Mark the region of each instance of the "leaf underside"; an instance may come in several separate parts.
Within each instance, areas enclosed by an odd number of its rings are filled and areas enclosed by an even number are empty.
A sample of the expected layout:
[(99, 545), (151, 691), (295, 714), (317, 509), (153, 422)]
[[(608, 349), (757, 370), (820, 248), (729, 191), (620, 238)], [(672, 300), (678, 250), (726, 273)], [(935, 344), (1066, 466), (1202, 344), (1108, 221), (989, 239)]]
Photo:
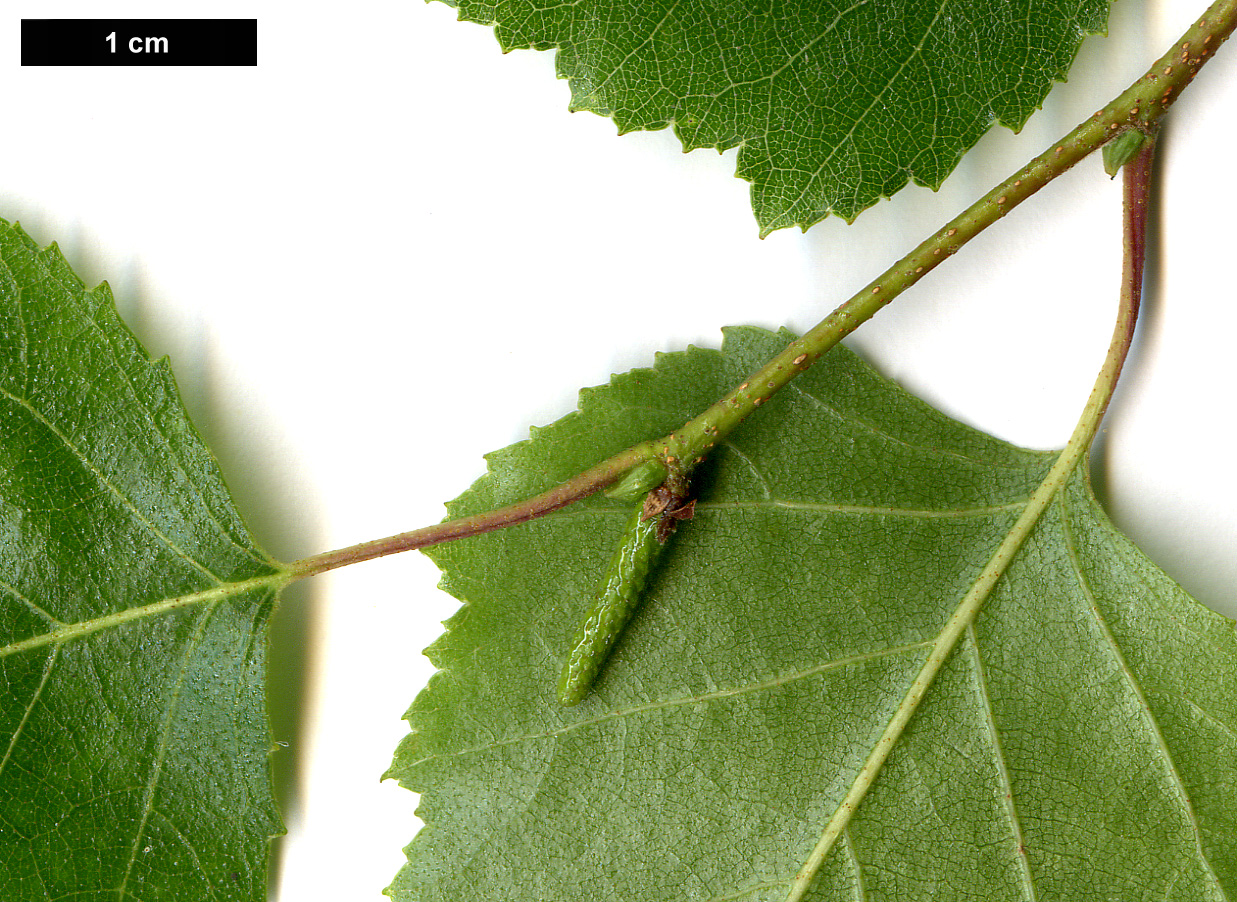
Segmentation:
[[(844, 349), (836, 349), (732, 434), (701, 473), (695, 519), (684, 524), (592, 695), (574, 709), (556, 705), (554, 682), (628, 509), (599, 497), (536, 522), (432, 549), (448, 591), (466, 601), (428, 653), (440, 670), (407, 714), (412, 730), (398, 750), (390, 773), (421, 796), (424, 823), (390, 892), (400, 902), (781, 900), (901, 700), (939, 631), (1056, 456), (1012, 447), (950, 420), (879, 377)], [(1043, 517), (932, 688), (806, 896), (817, 902), (848, 900), (1223, 900), (1237, 893), (1237, 640), (1232, 623), (1192, 600), (1118, 533), (1098, 507), (1085, 475), (1076, 475)], [(670, 431), (780, 350), (791, 335), (729, 329), (722, 352), (691, 349), (582, 393), (581, 410), (490, 457), (490, 472), (449, 507), (454, 517), (534, 494), (631, 443)]]
[(1108, 0), (1014, 0), (851, 0), (799, 3), (584, 0), (568, 4), (529, 0), (452, 0), (462, 19), (493, 25), (502, 48), (558, 49), (557, 71), (570, 82), (571, 107), (612, 117), (621, 132), (673, 126), (685, 149), (740, 147), (736, 174), (752, 183), (751, 200), (762, 234), (793, 225), (806, 229), (831, 213), (849, 220), (882, 197), (889, 197), (910, 182), (936, 188), (995, 121), (1017, 130), (1042, 103), (1054, 80), (1063, 80), (1083, 38), (1106, 29)]
[(7, 902), (56, 899), (167, 902), (266, 899), (267, 843), (281, 829), (270, 791), (267, 759), (272, 746), (265, 711), (265, 629), (283, 573), (253, 543), (235, 511), (216, 465), (184, 412), (166, 361), (152, 361), (119, 319), (106, 284), (87, 291), (54, 245), (40, 250), (20, 228), (0, 220), (0, 897)]

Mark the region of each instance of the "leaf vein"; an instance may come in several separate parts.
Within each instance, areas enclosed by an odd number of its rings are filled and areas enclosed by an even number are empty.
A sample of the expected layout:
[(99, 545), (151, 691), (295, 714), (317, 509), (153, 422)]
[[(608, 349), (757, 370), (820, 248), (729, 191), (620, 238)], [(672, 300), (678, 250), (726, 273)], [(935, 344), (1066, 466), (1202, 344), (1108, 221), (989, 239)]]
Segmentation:
[(924, 45), (943, 13), (944, 9), (948, 4), (948, 0), (944, 0), (939, 5), (932, 20), (925, 29), (924, 33), (915, 47), (881, 89), (874, 93), (870, 102), (863, 112), (856, 116), (846, 134), (837, 141), (806, 182), (793, 202), (786, 209), (792, 209), (800, 204), (837, 153), (844, 145), (851, 142), (857, 128), (877, 105), (910, 64), (912, 60), (921, 54)]
[(786, 886), (789, 881), (785, 880), (775, 880), (749, 886), (739, 890), (721, 895), (712, 896), (705, 902), (731, 902), (749, 896), (762, 890), (771, 889)]
[(1202, 831), (1189, 794), (1140, 682), (1131, 669), (1100, 609), (1095, 595), (1083, 568), (1070, 519), (1069, 505), (1063, 496), (1058, 496), (1058, 502), (1062, 510), (1062, 534), (1068, 557), (1078, 583), (1102, 636), (1130, 689), (1136, 696), (1146, 725), (1163, 759), (1165, 769), (1178, 796), (1179, 805), (1191, 828), (1199, 860), (1224, 900), (1230, 899), (1203, 847)]
[[(29, 349), (29, 333), (25, 313), (25, 307), (24, 290), (19, 286), (16, 291), (16, 318), (20, 327), (19, 349), (18, 354), (21, 364), (23, 389), (28, 389), (30, 380)], [(10, 277), (14, 276), (6, 265), (5, 269), (10, 271)]]
[(12, 585), (4, 580), (0, 580), (0, 590), (4, 590), (26, 606), (31, 612), (43, 618), (53, 625), (62, 626), (64, 625), (62, 621), (52, 615), (40, 606), (27, 598)]
[(168, 703), (168, 710), (163, 722), (159, 743), (152, 761), (143, 802), (143, 807), (123, 877), (117, 889), (118, 899), (124, 899), (127, 885), (138, 856), (143, 836), (154, 808), (155, 793), (162, 774), (170, 744), (171, 731), (182, 694), (190, 659), (200, 642), (211, 615), (219, 602), (216, 601), (200, 614), (193, 637), (187, 644), (181, 662), (176, 684)]
[(867, 902), (868, 897), (861, 864), (854, 845), (849, 825), (842, 830), (842, 844), (850, 864), (853, 876), (853, 885), (855, 892), (855, 902)]
[(408, 767), (416, 767), (429, 761), (466, 756), (522, 742), (555, 737), (604, 722), (663, 709), (708, 702), (771, 689), (833, 670), (921, 650), (932, 645), (933, 639), (850, 656), (758, 682), (730, 688), (717, 690), (696, 696), (688, 696), (637, 705), (541, 732), (531, 733), (450, 752), (430, 754), (411, 763)]
[(1008, 821), (1020, 877), (1020, 886), (1026, 899), (1030, 902), (1037, 902), (1037, 896), (1026, 853), (1023, 834), (1012, 785), (987, 685), (987, 677), (977, 633), (972, 622), (967, 629), (973, 654), (976, 689), (983, 709), (985, 726), (990, 737), (994, 762), (1002, 790), (1003, 806)]
[(762, 472), (751, 459), (750, 457), (741, 450), (730, 440), (726, 440), (719, 446), (726, 448), (748, 466), (757, 480), (760, 482), (766, 499), (771, 500), (773, 497), (770, 485)]
[(792, 382), (787, 385), (784, 390), (797, 393), (834, 416), (841, 422), (847, 423), (904, 448), (950, 459), (963, 461), (981, 467), (996, 469), (1003, 469), (1021, 472), (1025, 470), (1025, 464), (1000, 462), (972, 457), (966, 454), (932, 445), (921, 445), (896, 436), (875, 424), (852, 415), (846, 414), (801, 386)]
[[(859, 0), (848, 7), (839, 11), (833, 20), (814, 37), (788, 55), (784, 64), (768, 73), (757, 78), (736, 81), (732, 80), (727, 86), (709, 98), (710, 109), (706, 109), (701, 115), (702, 119), (711, 114), (711, 108), (727, 95), (742, 88), (767, 82), (771, 85), (799, 59), (838, 28), (842, 19), (848, 14), (867, 4), (869, 0)], [(766, 114), (765, 132), (767, 136), (770, 115)]]
[(191, 605), (219, 601), (244, 592), (257, 589), (278, 589), (289, 579), (288, 574), (281, 572), (276, 574), (233, 583), (226, 583), (207, 589), (122, 610), (114, 613), (67, 625), (60, 629), (12, 643), (6, 646), (0, 646), (0, 657), (54, 644), (56, 645), (106, 629), (149, 617), (157, 616)]
[(126, 495), (100, 471), (74, 443), (25, 399), (16, 396), (0, 387), (0, 395), (23, 408), (63, 444), (101, 484), (113, 494), (143, 528), (158, 539), (178, 557), (217, 583), (224, 582), (221, 578), (191, 556), (144, 515), (130, 498)]
[(675, 0), (645, 38), (635, 45), (622, 60), (618, 61), (612, 70), (593, 86), (592, 93), (595, 97), (617, 73), (621, 71), (626, 64), (647, 45), (651, 43), (656, 34), (666, 23), (670, 18), (679, 4), (680, 0)]
[[(186, 471), (172, 441), (164, 433), (129, 377), (128, 371), (118, 359), (106, 331), (91, 312), (82, 306), (81, 297), (93, 293), (85, 290), (81, 283), (69, 284), (55, 274), (51, 266), (44, 266), (43, 272), (47, 278), (77, 310), (79, 314), (94, 330), (109, 351), (117, 371), (123, 375), (133, 405), (143, 413), (152, 432), (159, 437), (176, 469), (185, 479), (179, 483), (180, 491), (188, 490), (200, 500), (207, 519), (216, 527), (219, 533), (228, 543), (254, 562), (269, 565), (270, 561), (254, 549), (238, 542), (235, 536), (218, 520), (212, 507), (206, 501), (197, 482)], [(35, 411), (31, 405), (26, 404), (27, 408), (50, 428), (82, 462), (100, 477), (101, 482), (127, 504), (141, 522), (146, 523), (132, 503), (98, 472), (80, 451)], [(159, 532), (153, 531), (183, 557), (210, 575), (210, 571), (190, 557)], [(34, 252), (35, 259), (39, 259), (52, 250), (60, 256), (59, 249), (54, 244)], [(146, 358), (148, 364), (153, 370), (158, 364)]]
[[(1025, 508), (1027, 501), (1016, 501), (993, 505), (970, 508), (945, 508), (941, 509), (907, 508), (794, 501), (771, 498), (766, 500), (729, 502), (698, 502), (694, 509), (697, 514), (708, 512), (781, 510), (797, 512), (867, 516), (887, 516), (932, 519), (959, 519), (991, 516), (996, 514), (1018, 512)], [(586, 516), (627, 516), (627, 510), (614, 507), (591, 507), (559, 510), (538, 519), (549, 521)]]
[(695, 511), (756, 510), (775, 508), (782, 510), (815, 513), (829, 513), (872, 516), (891, 516), (932, 519), (957, 519), (988, 516), (1000, 513), (1020, 511), (1026, 507), (1027, 501), (1019, 501), (969, 508), (924, 509), (793, 501), (771, 498), (764, 502), (704, 502), (696, 504)]
[(59, 649), (55, 648), (48, 657), (42, 676), (10, 740), (3, 757), (0, 761), (0, 775), (2, 775), (33, 711), (37, 705), (47, 684), (58, 657)]
[[(1151, 596), (1157, 592), (1155, 585), (1145, 577), (1143, 570), (1147, 562), (1145, 557), (1140, 559), (1137, 548), (1133, 546), (1128, 536), (1121, 533), (1109, 517), (1101, 515), (1096, 520), (1096, 527), (1104, 530), (1112, 540), (1114, 553), (1120, 556), (1123, 561), (1128, 563), (1134, 575)], [(1222, 654), (1230, 654), (1229, 650), (1218, 644), (1213, 636), (1196, 628), (1193, 624), (1180, 618), (1173, 609), (1168, 608), (1160, 612), (1184, 632), (1189, 634), (1196, 642)]]
[(214, 885), (207, 877), (207, 872), (196, 849), (185, 834), (178, 828), (173, 820), (157, 809), (152, 809), (152, 814), (158, 817), (166, 828), (175, 834), (192, 859), (208, 888), (212, 899), (216, 899), (220, 897)]
[(1237, 731), (1214, 714), (1206, 710), (1190, 699), (1184, 699), (1187, 705), (1210, 723), (1221, 729), (1225, 733), (1237, 740)]

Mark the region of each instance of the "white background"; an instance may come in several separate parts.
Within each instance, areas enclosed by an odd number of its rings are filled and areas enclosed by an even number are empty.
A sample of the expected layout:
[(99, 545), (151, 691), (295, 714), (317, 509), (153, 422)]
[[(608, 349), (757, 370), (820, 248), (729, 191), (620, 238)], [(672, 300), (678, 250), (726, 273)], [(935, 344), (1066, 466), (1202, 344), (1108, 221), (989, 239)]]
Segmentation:
[[(0, 217), (20, 220), (40, 244), (56, 240), (88, 284), (109, 280), (125, 317), (153, 353), (171, 356), (190, 411), (214, 450), (260, 543), (285, 561), (439, 520), (443, 503), (484, 472), (481, 456), (572, 410), (576, 390), (690, 343), (716, 347), (723, 324), (807, 328), (937, 227), (1129, 84), (1198, 14), (1194, 0), (1118, 2), (1109, 38), (1088, 39), (1069, 84), (1058, 86), (1021, 135), (994, 131), (937, 194), (914, 187), (847, 224), (836, 221), (758, 241), (744, 183), (732, 177), (734, 152), (682, 154), (669, 131), (615, 138), (613, 124), (590, 114), (566, 115), (568, 93), (547, 53), (500, 54), (490, 30), (457, 22), (448, 6), (413, 2), (176, 4), (176, 14), (259, 18), (260, 66), (246, 69), (20, 69), (19, 17), (165, 16), (166, 2), (41, 2), (9, 5), (0, 24)], [(1235, 304), (1232, 149), (1237, 143), (1237, 47), (1226, 48), (1175, 108), (1163, 140), (1162, 193), (1143, 329), (1097, 456), (1097, 479), (1114, 518), (1168, 572), (1211, 607), (1237, 616), (1237, 481), (1232, 464)], [(273, 686), (280, 783), (290, 832), (277, 864), (280, 900), (379, 900), (415, 830), (415, 796), (379, 779), (404, 728), (400, 716), (431, 672), (420, 653), (456, 605), (436, 590), (437, 571), (421, 556), (406, 555), (317, 578), (290, 591), (274, 623)], [(1104, 177), (1097, 158), (1057, 181), (860, 330), (851, 342), (887, 373), (959, 418), (1013, 441), (1044, 448), (1065, 442), (1108, 341), (1119, 273), (1119, 184)]]

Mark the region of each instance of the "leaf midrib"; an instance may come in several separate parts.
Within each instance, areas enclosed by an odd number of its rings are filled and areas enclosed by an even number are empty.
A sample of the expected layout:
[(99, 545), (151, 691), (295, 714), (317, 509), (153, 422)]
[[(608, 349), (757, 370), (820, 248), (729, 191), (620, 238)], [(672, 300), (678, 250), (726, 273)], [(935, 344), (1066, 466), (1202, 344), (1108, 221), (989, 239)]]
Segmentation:
[(901, 703), (853, 781), (849, 790), (826, 823), (819, 839), (793, 880), (785, 902), (800, 902), (814, 881), (818, 871), (835, 846), (838, 837), (864, 802), (869, 789), (883, 768), (892, 749), (899, 742), (908, 723), (934, 685), (936, 677), (982, 609), (987, 599), (1049, 507), (1056, 502), (1085, 455), (1106, 403), (1106, 395), (1094, 391), (1071, 437), (1015, 522), (994, 550), (989, 560), (943, 625), (920, 672), (908, 687)]
[(134, 607), (99, 617), (66, 625), (61, 628), (0, 647), (0, 657), (51, 645), (59, 645), (109, 628), (113, 628), (147, 618), (161, 616), (170, 612), (195, 605), (219, 601), (257, 589), (277, 590), (290, 581), (291, 576), (287, 571), (281, 570), (275, 573), (242, 581), (221, 584), (207, 589)]
[(927, 26), (914, 48), (899, 65), (898, 69), (872, 97), (868, 106), (853, 121), (845, 136), (836, 142), (824, 160), (819, 164), (798, 195), (786, 209), (792, 210), (799, 206), (825, 170), (842, 147), (853, 143), (854, 134), (859, 126), (867, 117), (894, 84), (901, 78), (904, 71), (913, 59), (921, 54), (924, 44), (932, 32), (950, 0), (943, 0), (938, 5), (932, 20)]
[(618, 62), (611, 72), (602, 78), (590, 92), (594, 95), (603, 90), (612, 78), (621, 71), (628, 61), (637, 54), (647, 45), (651, 42), (658, 32), (670, 18), (679, 4), (680, 0), (675, 0), (657, 23), (650, 31), (623, 59)]
[[(771, 85), (810, 50), (835, 31), (844, 17), (867, 4), (870, 0), (858, 0), (848, 7), (838, 11), (834, 18), (810, 40), (805, 42), (788, 55), (784, 63), (776, 68), (756, 78), (733, 80), (711, 98), (711, 102), (714, 106), (727, 95), (735, 92), (742, 88), (767, 82)], [(644, 45), (648, 43), (664, 23), (664, 18), (643, 41), (621, 61), (614, 68), (590, 93), (594, 95), (609, 82)], [(769, 132), (767, 125), (759, 134), (753, 133), (752, 138), (768, 136)], [(698, 119), (703, 120), (711, 115), (711, 109), (700, 112)]]

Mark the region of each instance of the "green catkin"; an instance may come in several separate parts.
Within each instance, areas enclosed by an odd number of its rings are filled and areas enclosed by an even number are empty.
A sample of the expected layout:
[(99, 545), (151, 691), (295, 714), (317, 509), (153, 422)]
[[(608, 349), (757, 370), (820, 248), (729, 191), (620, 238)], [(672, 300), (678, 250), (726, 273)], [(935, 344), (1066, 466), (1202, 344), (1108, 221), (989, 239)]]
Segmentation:
[(577, 630), (573, 646), (558, 683), (558, 699), (563, 706), (575, 706), (585, 698), (598, 675), (618, 637), (636, 610), (649, 573), (664, 546), (657, 538), (659, 514), (643, 520), (643, 503), (636, 508), (623, 534), (621, 545), (609, 564), (592, 610)]

